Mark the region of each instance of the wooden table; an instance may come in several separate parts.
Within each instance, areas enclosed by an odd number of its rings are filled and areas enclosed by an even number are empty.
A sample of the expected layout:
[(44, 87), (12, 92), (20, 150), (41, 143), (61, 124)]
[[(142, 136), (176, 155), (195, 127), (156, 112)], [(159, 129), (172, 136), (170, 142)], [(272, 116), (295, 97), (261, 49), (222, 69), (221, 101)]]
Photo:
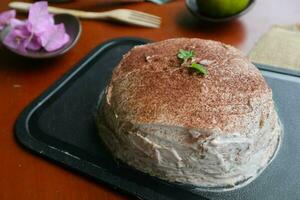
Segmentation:
[[(224, 24), (209, 25), (198, 22), (187, 10), (183, 1), (178, 0), (161, 7), (150, 3), (139, 3), (122, 6), (159, 15), (164, 19), (161, 29), (153, 29), (141, 28), (103, 22), (82, 20), (83, 33), (76, 47), (64, 56), (56, 59), (39, 61), (28, 60), (17, 57), (0, 48), (0, 156), (1, 160), (0, 169), (0, 199), (41, 199), (45, 200), (62, 199), (102, 199), (129, 199), (129, 197), (115, 192), (106, 186), (97, 184), (92, 181), (75, 174), (33, 155), (26, 151), (17, 144), (13, 132), (13, 125), (18, 115), (28, 103), (36, 97), (52, 83), (68, 70), (91, 50), (99, 44), (111, 38), (126, 36), (135, 36), (147, 38), (153, 40), (161, 40), (176, 37), (195, 37), (218, 40), (235, 46), (247, 53), (260, 36), (273, 24), (284, 24), (300, 22), (300, 0), (258, 0), (254, 8), (249, 13), (238, 20)], [(100, 11), (104, 9), (99, 0), (76, 0), (68, 4), (56, 4), (64, 7)], [(9, 0), (1, 0), (0, 11), (6, 10)]]

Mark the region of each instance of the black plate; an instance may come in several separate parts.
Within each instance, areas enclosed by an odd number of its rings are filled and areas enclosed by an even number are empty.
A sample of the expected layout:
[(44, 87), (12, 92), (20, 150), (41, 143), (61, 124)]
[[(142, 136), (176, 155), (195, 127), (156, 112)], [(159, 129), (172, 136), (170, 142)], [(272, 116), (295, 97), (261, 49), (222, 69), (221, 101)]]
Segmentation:
[(114, 161), (105, 149), (98, 136), (94, 120), (94, 114), (99, 94), (104, 88), (111, 75), (112, 71), (124, 54), (135, 45), (147, 43), (147, 40), (134, 38), (122, 38), (107, 42), (99, 46), (88, 55), (77, 65), (34, 101), (22, 112), (15, 125), (17, 140), (27, 148), (40, 155), (90, 177), (95, 180), (144, 199), (189, 199), (193, 200), (206, 199), (270, 199), (274, 200), (297, 199), (300, 195), (300, 167), (300, 136), (299, 132), (300, 128), (300, 105), (300, 78), (293, 76), (267, 71), (262, 72), (273, 90), (275, 100), (278, 106), (279, 114), (285, 127), (285, 134), (281, 148), (276, 158), (266, 170), (253, 182), (244, 188), (229, 192), (216, 193), (198, 192), (189, 187), (180, 186), (168, 183), (149, 176)]

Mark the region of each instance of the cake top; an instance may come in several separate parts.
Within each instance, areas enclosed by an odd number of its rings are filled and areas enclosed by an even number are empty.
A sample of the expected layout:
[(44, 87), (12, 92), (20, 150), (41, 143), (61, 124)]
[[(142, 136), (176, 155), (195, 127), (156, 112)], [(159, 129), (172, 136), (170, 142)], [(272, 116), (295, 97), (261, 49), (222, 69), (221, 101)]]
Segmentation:
[[(256, 109), (255, 105), (260, 105), (272, 99), (272, 93), (258, 69), (238, 50), (231, 46), (218, 42), (208, 40), (180, 38), (178, 39), (171, 39), (146, 45), (136, 46), (125, 55), (122, 60), (113, 73), (112, 78), (107, 90), (107, 101), (116, 114), (120, 119), (140, 124), (156, 124), (204, 129), (211, 129), (217, 127), (221, 129), (229, 128), (232, 123), (240, 116), (246, 115)], [(180, 49), (194, 52), (194, 56), (193, 60), (205, 66), (208, 72), (206, 76), (200, 74), (187, 67), (182, 66), (182, 62), (177, 56)]]

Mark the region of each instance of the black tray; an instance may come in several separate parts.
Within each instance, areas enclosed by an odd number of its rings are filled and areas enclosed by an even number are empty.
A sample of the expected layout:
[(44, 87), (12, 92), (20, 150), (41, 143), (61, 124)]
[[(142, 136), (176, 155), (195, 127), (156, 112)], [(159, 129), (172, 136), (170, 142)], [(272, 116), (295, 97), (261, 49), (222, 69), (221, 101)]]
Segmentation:
[(253, 182), (244, 188), (233, 191), (220, 193), (202, 192), (196, 192), (190, 187), (179, 186), (154, 178), (114, 161), (99, 139), (94, 121), (94, 114), (99, 94), (104, 88), (111, 75), (112, 71), (124, 54), (135, 45), (147, 43), (147, 40), (134, 38), (120, 38), (105, 43), (96, 48), (76, 66), (59, 80), (26, 108), (17, 120), (15, 127), (17, 140), (27, 148), (40, 155), (81, 173), (111, 186), (143, 199), (177, 199), (181, 200), (186, 199), (196, 200), (203, 199), (267, 199), (277, 200), (290, 199), (300, 199), (300, 133), (300, 114), (300, 77), (267, 71), (262, 71), (266, 79), (273, 90), (275, 100), (278, 106), (279, 114), (285, 127), (285, 134), (281, 148), (276, 158), (266, 170)]

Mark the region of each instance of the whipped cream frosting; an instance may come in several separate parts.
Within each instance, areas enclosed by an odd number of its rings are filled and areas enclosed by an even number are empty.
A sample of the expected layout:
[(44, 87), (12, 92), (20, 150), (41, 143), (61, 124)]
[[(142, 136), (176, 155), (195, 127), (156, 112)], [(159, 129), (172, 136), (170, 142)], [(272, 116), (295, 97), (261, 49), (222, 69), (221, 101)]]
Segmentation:
[[(118, 116), (110, 105), (109, 98), (102, 98), (98, 111), (97, 123), (100, 130), (100, 135), (103, 140), (114, 156), (141, 171), (168, 181), (190, 184), (212, 191), (217, 190), (231, 190), (245, 185), (255, 178), (267, 167), (275, 153), (280, 141), (282, 130), (272, 99), (265, 104), (267, 111), (265, 120), (256, 124), (244, 129), (249, 132), (238, 132), (224, 133), (220, 129), (216, 128), (212, 130), (204, 130), (190, 129), (183, 127), (160, 124), (138, 124), (125, 121)], [(255, 108), (248, 115), (249, 119), (255, 116)]]

